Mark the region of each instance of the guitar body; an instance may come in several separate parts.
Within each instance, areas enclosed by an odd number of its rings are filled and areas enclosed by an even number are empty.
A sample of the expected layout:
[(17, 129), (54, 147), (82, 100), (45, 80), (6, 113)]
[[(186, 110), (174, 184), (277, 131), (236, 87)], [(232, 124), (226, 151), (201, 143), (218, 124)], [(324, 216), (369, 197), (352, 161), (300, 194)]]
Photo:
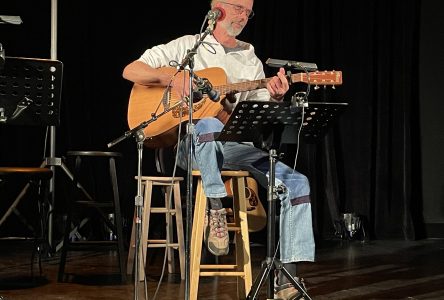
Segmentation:
[[(145, 146), (152, 148), (166, 147), (175, 145), (178, 141), (177, 130), (180, 124), (188, 120), (188, 108), (180, 109), (181, 105), (177, 105), (180, 99), (169, 90), (165, 90), (165, 87), (159, 86), (146, 86), (135, 83), (131, 91), (128, 109), (128, 123), (130, 130), (151, 118), (153, 113), (157, 118), (150, 123), (143, 129), (146, 137)], [(207, 117), (215, 117), (222, 109), (222, 105), (218, 102), (214, 102), (205, 96), (201, 100), (193, 104), (193, 119), (198, 120)], [(209, 78), (213, 85), (225, 85), (227, 80), (224, 70), (220, 68), (208, 68), (203, 70), (195, 72), (198, 77), (205, 78)], [(171, 67), (160, 68), (164, 72), (173, 76), (177, 69)], [(176, 75), (181, 77), (181, 74)], [(165, 113), (169, 108), (170, 110)]]
[[(267, 221), (267, 217), (266, 212), (259, 198), (258, 193), (258, 185), (256, 180), (252, 177), (246, 177), (246, 188), (245, 193), (247, 200), (247, 216), (249, 232), (257, 232), (263, 229), (266, 225)], [(232, 188), (232, 180), (230, 179), (224, 182), (227, 193), (227, 197), (233, 197)]]

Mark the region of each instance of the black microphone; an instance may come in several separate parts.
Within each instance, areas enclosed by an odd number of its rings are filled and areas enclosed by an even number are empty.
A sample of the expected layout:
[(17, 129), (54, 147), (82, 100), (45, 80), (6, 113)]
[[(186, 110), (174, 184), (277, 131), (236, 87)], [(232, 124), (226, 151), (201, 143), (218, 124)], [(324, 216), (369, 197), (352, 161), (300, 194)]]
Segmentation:
[(202, 93), (207, 94), (207, 95), (211, 100), (215, 102), (219, 101), (220, 97), (220, 92), (216, 90), (214, 90), (212, 85), (208, 79), (206, 78), (201, 78), (195, 75), (194, 79), (194, 83), (195, 83), (198, 90)]
[(207, 19), (210, 21), (222, 21), (225, 17), (226, 14), (224, 9), (219, 7), (215, 7), (207, 13)]
[(314, 63), (302, 62), (296, 61), (284, 60), (268, 58), (266, 62), (267, 65), (271, 67), (290, 67), (298, 70), (309, 71), (317, 71), (318, 69), (317, 65)]

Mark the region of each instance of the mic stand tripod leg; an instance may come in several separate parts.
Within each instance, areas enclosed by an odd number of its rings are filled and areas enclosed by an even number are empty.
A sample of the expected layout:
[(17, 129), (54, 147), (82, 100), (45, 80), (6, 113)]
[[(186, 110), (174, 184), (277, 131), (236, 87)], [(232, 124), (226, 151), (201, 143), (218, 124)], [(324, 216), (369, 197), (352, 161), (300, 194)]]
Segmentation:
[(307, 300), (311, 300), (311, 297), (307, 294), (305, 290), (285, 268), (280, 260), (275, 257), (275, 225), (276, 209), (275, 205), (278, 189), (275, 185), (275, 167), (277, 154), (275, 149), (269, 149), (269, 177), (267, 195), (268, 208), (267, 223), (267, 257), (262, 263), (260, 272), (256, 278), (246, 299), (249, 300), (257, 299), (258, 292), (267, 278), (269, 279), (267, 289), (267, 299), (274, 299), (274, 286), (272, 270), (278, 270), (284, 274), (287, 278), (299, 292), (299, 295), (294, 299), (300, 299), (303, 297)]

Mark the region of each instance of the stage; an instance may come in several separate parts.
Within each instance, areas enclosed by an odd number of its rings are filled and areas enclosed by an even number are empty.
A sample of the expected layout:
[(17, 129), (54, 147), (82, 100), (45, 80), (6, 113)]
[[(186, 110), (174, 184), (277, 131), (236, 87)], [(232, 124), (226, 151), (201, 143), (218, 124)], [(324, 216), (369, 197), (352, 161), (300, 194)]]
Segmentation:
[[(302, 264), (299, 268), (301, 276), (305, 279), (309, 295), (315, 299), (444, 299), (444, 239), (432, 239), (416, 241), (386, 240), (368, 241), (334, 239), (330, 240), (317, 241), (316, 262)], [(118, 265), (116, 253), (112, 251), (97, 251), (73, 252), (69, 254), (65, 271), (68, 281), (61, 283), (57, 283), (57, 273), (60, 256), (57, 252), (53, 257), (42, 259), (42, 273), (41, 277), (36, 259), (33, 268), (35, 277), (31, 277), (30, 263), (33, 244), (32, 240), (1, 239), (0, 244), (0, 299), (16, 300), (28, 299), (134, 299), (134, 284), (131, 278), (124, 284), (119, 283)], [(223, 300), (236, 299), (236, 279), (232, 277), (205, 277), (200, 279), (198, 299), (218, 299)], [(166, 272), (156, 297), (163, 300), (184, 299), (184, 281), (180, 281), (180, 274), (170, 274)], [(148, 297), (152, 299), (162, 272), (164, 253), (160, 248), (152, 251), (148, 261)], [(260, 270), (260, 264), (265, 256), (266, 247), (254, 242), (251, 246), (253, 273), (253, 279)], [(259, 299), (266, 299), (265, 284), (261, 290)], [(143, 284), (139, 284), (139, 299), (143, 299)]]

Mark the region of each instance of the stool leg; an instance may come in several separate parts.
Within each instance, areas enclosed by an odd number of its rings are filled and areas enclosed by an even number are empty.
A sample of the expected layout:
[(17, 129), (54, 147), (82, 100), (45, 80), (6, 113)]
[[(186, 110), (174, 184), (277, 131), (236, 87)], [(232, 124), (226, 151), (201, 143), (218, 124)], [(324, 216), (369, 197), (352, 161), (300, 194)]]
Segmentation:
[(120, 271), (121, 279), (122, 283), (126, 281), (126, 274), (124, 256), (124, 240), (122, 226), (123, 226), (122, 221), (120, 202), (117, 178), (116, 167), (114, 158), (109, 158), (110, 175), (111, 183), (113, 191), (114, 207), (115, 220), (114, 224), (117, 232), (117, 237), (118, 255)]
[(184, 244), (184, 235), (183, 226), (182, 209), (180, 193), (180, 186), (178, 181), (177, 180), (174, 184), (174, 197), (176, 216), (176, 229), (178, 242), (179, 246), (178, 250), (179, 254), (180, 269), (181, 275), (181, 279), (185, 281), (185, 262), (184, 251), (185, 253)]
[(202, 243), (204, 227), (204, 222), (206, 203), (206, 196), (204, 195), (202, 183), (201, 178), (198, 179), (195, 203), (195, 208), (192, 227), (191, 248), (190, 254), (191, 258), (190, 277), (190, 300), (196, 300), (197, 298), (200, 272), (200, 264), (202, 247)]
[(236, 240), (235, 239), (236, 247), (236, 264), (243, 269), (245, 274), (243, 278), (237, 276), (237, 286), (239, 299), (244, 299), (251, 289), (252, 283), (252, 278), (250, 252), (249, 237), (247, 215), (247, 210), (245, 194), (245, 177), (237, 177), (233, 179), (233, 188), (234, 204), (233, 202), (236, 226), (240, 226), (241, 230), (235, 234)]
[(153, 184), (152, 180), (147, 180), (146, 184), (143, 209), (142, 224), (142, 233), (140, 246), (139, 251), (139, 280), (142, 281), (145, 279), (146, 262), (148, 255), (148, 240), (150, 220), (150, 214), (152, 198)]
[[(166, 245), (165, 245), (167, 253), (168, 271), (170, 274), (175, 273), (174, 256), (174, 249), (170, 246), (173, 242), (173, 220), (171, 212), (165, 213), (166, 231), (166, 237), (165, 241)], [(172, 190), (173, 186), (170, 185), (165, 187), (164, 200), (165, 198), (165, 209), (170, 210), (173, 208), (171, 203), (172, 201), (172, 194), (173, 196)]]
[[(133, 273), (135, 268), (134, 264), (135, 254), (135, 246), (136, 248), (135, 242), (136, 226), (137, 228), (136, 222), (136, 218), (137, 210), (136, 212), (137, 207), (135, 207), (132, 226), (130, 244), (128, 252), (127, 265), (127, 273), (128, 275)], [(142, 192), (141, 190), (142, 195), (143, 195), (146, 188), (145, 182), (142, 182)]]
[(134, 265), (135, 247), (135, 240), (136, 220), (136, 212), (134, 212), (134, 214), (132, 226), (130, 243), (128, 251), (127, 266), (127, 275), (132, 274)]
[(66, 208), (67, 210), (67, 218), (66, 220), (64, 236), (60, 259), (58, 274), (58, 282), (62, 282), (64, 275), (67, 254), (70, 242), (70, 236), (72, 217), (72, 212), (74, 205), (75, 198), (78, 191), (78, 184), (79, 186), (78, 178), (80, 171), (81, 159), (78, 155), (75, 160), (75, 169), (73, 179), (73, 183), (71, 192), (67, 199), (68, 199), (68, 203)]

